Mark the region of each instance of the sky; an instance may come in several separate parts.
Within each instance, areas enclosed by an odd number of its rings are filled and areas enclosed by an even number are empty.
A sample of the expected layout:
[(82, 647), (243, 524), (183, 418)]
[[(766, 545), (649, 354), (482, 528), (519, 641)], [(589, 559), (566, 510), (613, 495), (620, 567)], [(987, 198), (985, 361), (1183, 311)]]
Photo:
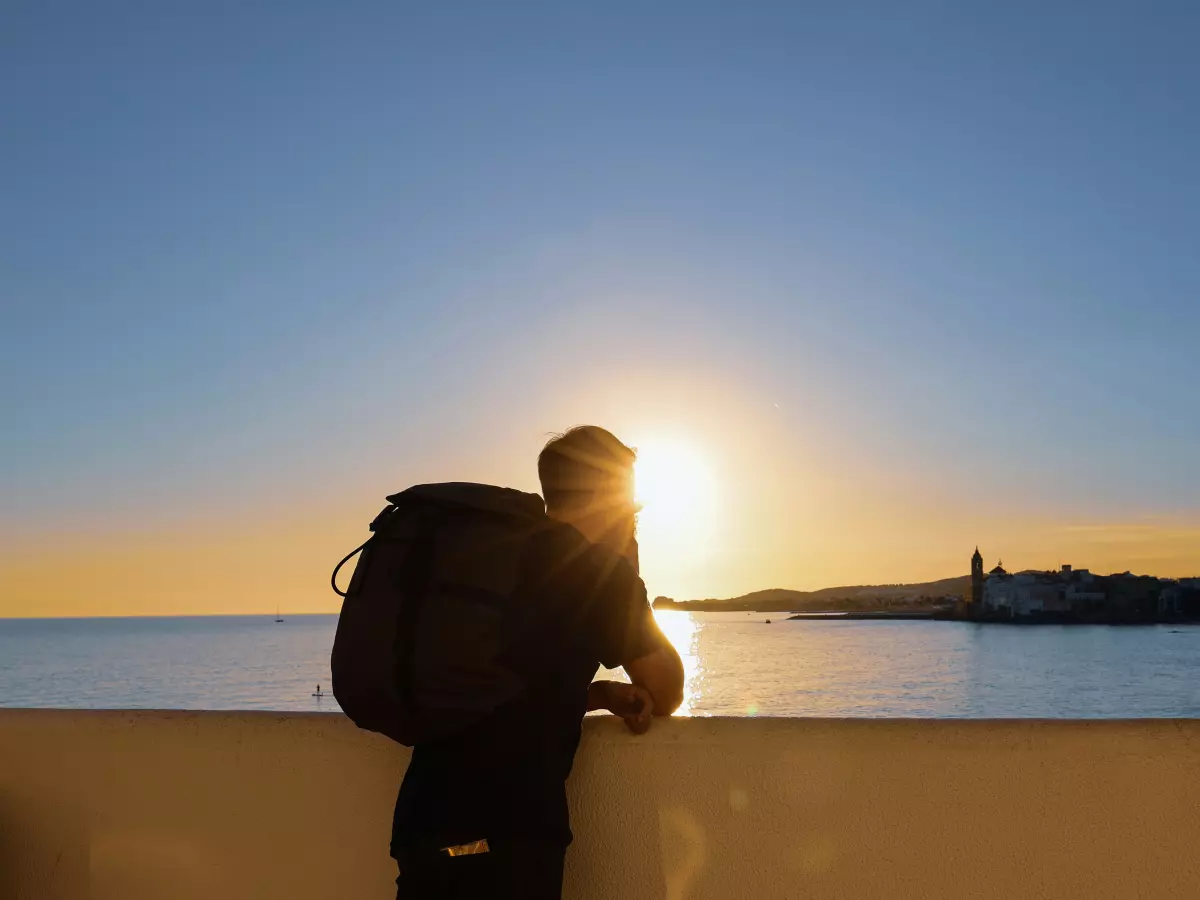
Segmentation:
[(537, 490), (535, 455), (550, 434), (587, 421), (606, 426), (653, 458), (682, 453), (699, 486), (659, 490), (673, 514), (645, 513), (642, 566), (651, 595), (722, 597), (765, 588), (918, 581), (967, 573), (976, 544), (991, 564), (1200, 576), (1200, 70), (1200, 7), (1186, 3), (481, 3), (6, 3), (0, 21), (0, 616), (337, 611), (327, 575), (393, 491), (428, 480), (475, 480)]

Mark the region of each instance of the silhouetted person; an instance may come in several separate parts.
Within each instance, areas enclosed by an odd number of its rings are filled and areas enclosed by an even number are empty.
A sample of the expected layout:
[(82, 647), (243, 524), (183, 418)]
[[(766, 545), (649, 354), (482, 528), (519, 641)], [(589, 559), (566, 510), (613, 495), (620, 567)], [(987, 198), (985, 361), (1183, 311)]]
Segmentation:
[[(682, 701), (683, 669), (678, 655), (656, 625), (638, 569), (633, 492), (633, 452), (605, 429), (589, 426), (572, 430), (547, 444), (537, 462), (550, 522), (528, 542), (522, 562), (520, 596), (526, 624), (507, 661), (530, 685), (521, 696), (452, 738), (416, 746), (396, 804), (391, 849), (399, 864), (399, 900), (516, 900), (559, 900), (566, 849), (571, 840), (565, 786), (580, 739), (582, 718), (588, 710), (607, 709), (621, 716), (635, 734), (648, 729), (652, 715), (671, 715)], [(623, 666), (633, 683), (592, 681), (599, 666)]]

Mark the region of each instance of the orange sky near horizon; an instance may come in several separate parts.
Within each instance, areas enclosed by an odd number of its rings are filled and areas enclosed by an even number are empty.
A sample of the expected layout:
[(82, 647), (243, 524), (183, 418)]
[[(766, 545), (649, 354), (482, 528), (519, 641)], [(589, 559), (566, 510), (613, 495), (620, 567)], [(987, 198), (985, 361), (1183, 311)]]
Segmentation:
[[(978, 542), (989, 568), (1001, 557), (1009, 568), (1054, 568), (1065, 562), (1101, 573), (1126, 570), (1169, 577), (1200, 575), (1200, 521), (1164, 517), (1109, 521), (1070, 520), (1041, 515), (963, 513), (915, 489), (826, 475), (808, 482), (776, 480), (767, 465), (739, 480), (728, 474), (729, 459), (697, 439), (697, 452), (708, 452), (720, 488), (712, 508), (715, 518), (692, 546), (647, 526), (641, 536), (643, 572), (651, 596), (662, 594), (681, 599), (727, 597), (775, 586), (808, 590), (838, 585), (916, 582), (968, 574), (970, 555)], [(93, 522), (91, 528), (11, 536), (0, 556), (0, 617), (270, 613), (278, 606), (293, 614), (337, 611), (339, 602), (327, 583), (334, 563), (366, 537), (366, 524), (378, 510), (388, 489), (358, 488), (353, 500), (240, 509), (223, 518), (210, 510), (165, 516), (143, 528)], [(539, 443), (530, 440), (526, 470), (503, 482), (536, 491), (533, 461)]]
[[(258, 476), (248, 481), (240, 470), (187, 489), (179, 502), (159, 506), (140, 496), (109, 512), (83, 508), (60, 520), (52, 516), (0, 529), (0, 617), (269, 613), (278, 605), (292, 614), (337, 611), (340, 602), (327, 583), (334, 564), (367, 536), (366, 525), (383, 505), (385, 495), (415, 482), (473, 479), (537, 492), (536, 455), (550, 432), (583, 422), (600, 422), (663, 464), (663, 454), (678, 446), (701, 463), (713, 497), (698, 507), (711, 521), (687, 526), (688, 541), (654, 526), (650, 507), (641, 534), (641, 565), (650, 594), (685, 599), (727, 597), (773, 587), (809, 590), (841, 585), (917, 582), (968, 574), (970, 556), (978, 543), (990, 568), (1000, 558), (1012, 568), (1055, 568), (1065, 562), (1100, 573), (1125, 570), (1168, 577), (1200, 576), (1200, 517), (1160, 514), (1101, 515), (1091, 508), (1072, 516), (1041, 502), (1035, 490), (996, 491), (995, 483), (965, 468), (933, 467), (907, 454), (885, 452), (831, 415), (827, 428), (798, 427), (794, 410), (714, 377), (646, 368), (623, 379), (597, 378), (545, 390), (536, 408), (522, 409), (519, 381), (494, 402), (442, 417), (428, 448), (391, 460), (365, 440), (359, 466), (329, 463), (322, 482), (297, 493), (290, 473), (271, 481), (261, 459), (245, 462)], [(473, 433), (492, 435), (486, 445), (462, 438)], [(816, 403), (802, 417), (808, 423), (821, 411)]]

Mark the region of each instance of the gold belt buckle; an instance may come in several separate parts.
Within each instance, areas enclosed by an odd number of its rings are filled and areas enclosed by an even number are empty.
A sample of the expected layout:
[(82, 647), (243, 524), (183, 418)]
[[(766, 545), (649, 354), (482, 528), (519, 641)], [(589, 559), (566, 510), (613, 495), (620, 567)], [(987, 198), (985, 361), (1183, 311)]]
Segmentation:
[(490, 852), (488, 841), (485, 839), (464, 844), (441, 848), (440, 852), (451, 857), (465, 856), (481, 854)]

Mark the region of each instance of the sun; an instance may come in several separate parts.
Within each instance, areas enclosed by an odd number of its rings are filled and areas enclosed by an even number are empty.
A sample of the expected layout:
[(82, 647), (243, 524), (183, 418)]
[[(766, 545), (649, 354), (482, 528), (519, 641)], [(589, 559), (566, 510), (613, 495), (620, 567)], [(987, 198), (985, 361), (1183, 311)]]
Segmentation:
[(637, 444), (637, 461), (635, 465), (635, 493), (642, 510), (639, 516), (638, 533), (643, 565), (658, 563), (670, 568), (685, 566), (702, 558), (708, 549), (716, 522), (718, 502), (717, 480), (709, 460), (691, 444), (681, 440), (661, 439)]

